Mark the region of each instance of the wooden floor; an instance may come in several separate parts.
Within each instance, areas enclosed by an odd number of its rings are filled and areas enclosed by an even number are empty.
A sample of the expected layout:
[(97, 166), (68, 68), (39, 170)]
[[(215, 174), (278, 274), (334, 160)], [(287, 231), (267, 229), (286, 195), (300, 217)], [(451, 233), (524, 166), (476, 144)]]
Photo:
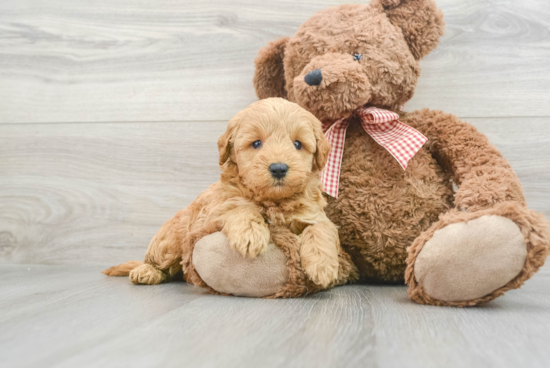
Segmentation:
[(25, 367), (266, 367), (438, 367), (500, 368), (517, 367), (547, 367), (550, 360), (550, 269), (542, 270), (522, 288), (481, 307), (464, 309), (422, 306), (408, 301), (404, 286), (345, 286), (302, 299), (274, 300), (215, 296), (181, 282), (152, 286), (134, 286), (125, 278), (109, 278), (99, 273), (100, 267), (5, 265), (0, 267), (0, 367)]
[[(203, 366), (244, 367), (550, 367), (550, 270), (540, 272), (522, 288), (479, 309), (433, 308), (409, 303), (404, 287), (348, 286), (297, 300), (260, 300), (211, 296), (182, 282), (146, 288), (133, 286), (125, 279), (108, 278), (98, 272), (102, 267), (133, 259), (142, 259), (148, 243), (160, 226), (219, 178), (216, 141), (233, 115), (257, 99), (252, 86), (253, 60), (259, 49), (272, 39), (293, 34), (298, 26), (318, 10), (351, 0), (94, 0), (1, 0), (0, 9), (0, 367), (199, 367)], [(478, 127), (506, 157), (521, 180), (529, 206), (550, 217), (550, 1), (546, 0), (436, 0), (446, 16), (446, 32), (439, 47), (421, 62), (422, 74), (413, 99), (405, 107), (406, 111), (427, 107), (453, 113)]]

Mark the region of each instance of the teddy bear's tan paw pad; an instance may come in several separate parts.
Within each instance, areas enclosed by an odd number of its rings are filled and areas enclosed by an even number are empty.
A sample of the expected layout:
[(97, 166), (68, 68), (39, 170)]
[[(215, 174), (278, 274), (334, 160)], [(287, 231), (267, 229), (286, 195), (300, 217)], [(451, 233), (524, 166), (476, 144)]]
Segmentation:
[(525, 240), (517, 225), (509, 219), (501, 216), (490, 215), (481, 217), (467, 222), (461, 222), (449, 225), (435, 232), (433, 237), (426, 242), (418, 256), (414, 265), (415, 278), (423, 288), (424, 292), (433, 298), (443, 301), (466, 301), (483, 297), (504, 286), (518, 275), (524, 266), (527, 254)]
[(137, 284), (141, 284), (154, 285), (158, 284), (162, 282), (166, 279), (166, 275), (161, 271), (149, 264), (144, 264), (136, 268), (131, 271), (129, 277), (132, 283)]
[(240, 253), (230, 247), (227, 237), (220, 231), (201, 238), (196, 244), (193, 253), (193, 264), (201, 279), (216, 291), (238, 296), (263, 297), (274, 294), (286, 284), (289, 276), (286, 258), (281, 250), (272, 243), (268, 244), (267, 249), (256, 258), (243, 257)]

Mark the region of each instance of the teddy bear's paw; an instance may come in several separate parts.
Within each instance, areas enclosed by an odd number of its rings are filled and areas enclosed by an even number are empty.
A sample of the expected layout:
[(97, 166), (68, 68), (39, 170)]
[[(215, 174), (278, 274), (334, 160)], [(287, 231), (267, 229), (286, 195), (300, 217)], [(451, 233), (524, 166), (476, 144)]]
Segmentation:
[(337, 258), (333, 258), (320, 255), (316, 257), (312, 257), (306, 256), (305, 258), (302, 253), (302, 266), (309, 279), (321, 287), (325, 288), (335, 283), (338, 277), (339, 264)]
[(248, 257), (253, 258), (264, 252), (267, 248), (270, 238), (270, 233), (268, 227), (263, 223), (252, 221), (245, 227), (226, 234), (229, 240), (229, 243), (232, 248), (236, 250), (244, 257)]
[(160, 270), (149, 264), (143, 264), (134, 269), (130, 272), (129, 277), (132, 283), (136, 284), (140, 284), (153, 285), (159, 284), (166, 279), (166, 275)]
[(269, 243), (265, 252), (254, 258), (244, 257), (230, 246), (227, 237), (221, 232), (216, 232), (200, 239), (195, 245), (192, 258), (195, 269), (203, 281), (210, 287), (219, 292), (238, 296), (261, 297), (273, 295), (287, 283), (289, 276), (286, 257), (276, 245)]
[(469, 301), (486, 296), (509, 283), (522, 271), (527, 257), (527, 250), (524, 237), (516, 223), (505, 217), (494, 215), (486, 215), (469, 221), (450, 224), (436, 231), (431, 239), (426, 242), (418, 255), (414, 264), (414, 277), (427, 295), (434, 299), (445, 302), (454, 302)]

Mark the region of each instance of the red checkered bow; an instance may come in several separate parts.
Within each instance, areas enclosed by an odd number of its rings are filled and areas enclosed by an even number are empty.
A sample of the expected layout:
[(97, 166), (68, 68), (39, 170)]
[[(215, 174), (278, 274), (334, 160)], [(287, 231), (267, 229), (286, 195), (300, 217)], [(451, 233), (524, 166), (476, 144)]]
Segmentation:
[[(415, 129), (397, 120), (399, 115), (391, 111), (374, 107), (358, 108), (354, 113), (361, 118), (361, 123), (364, 129), (374, 140), (388, 151), (398, 162), (403, 169), (407, 168), (409, 160), (416, 154), (427, 140), (427, 138)], [(328, 126), (323, 123), (323, 128), (325, 132), (325, 136), (330, 143), (332, 147), (325, 167), (322, 173), (321, 180), (323, 184), (323, 190), (329, 195), (337, 199), (338, 193), (341, 164), (343, 154), (346, 131), (349, 124), (349, 118), (343, 118)]]

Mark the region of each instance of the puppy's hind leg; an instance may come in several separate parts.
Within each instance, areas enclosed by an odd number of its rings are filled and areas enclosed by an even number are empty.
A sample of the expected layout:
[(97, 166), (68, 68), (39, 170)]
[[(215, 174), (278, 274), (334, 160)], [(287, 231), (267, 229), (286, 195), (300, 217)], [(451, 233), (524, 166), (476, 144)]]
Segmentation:
[(139, 261), (129, 261), (124, 263), (114, 266), (102, 271), (102, 273), (108, 276), (129, 276), (131, 281), (135, 284), (147, 284), (151, 285), (158, 284), (166, 280), (166, 274), (152, 265)]
[(182, 235), (186, 218), (186, 211), (182, 210), (177, 213), (175, 217), (165, 223), (159, 230), (151, 241), (146, 254), (144, 263), (131, 271), (129, 275), (130, 280), (135, 284), (140, 284), (155, 285), (167, 281), (182, 270), (181, 262), (182, 258)]
[(166, 273), (150, 264), (144, 264), (134, 269), (130, 272), (129, 277), (132, 283), (137, 284), (155, 285), (165, 281), (167, 277)]

